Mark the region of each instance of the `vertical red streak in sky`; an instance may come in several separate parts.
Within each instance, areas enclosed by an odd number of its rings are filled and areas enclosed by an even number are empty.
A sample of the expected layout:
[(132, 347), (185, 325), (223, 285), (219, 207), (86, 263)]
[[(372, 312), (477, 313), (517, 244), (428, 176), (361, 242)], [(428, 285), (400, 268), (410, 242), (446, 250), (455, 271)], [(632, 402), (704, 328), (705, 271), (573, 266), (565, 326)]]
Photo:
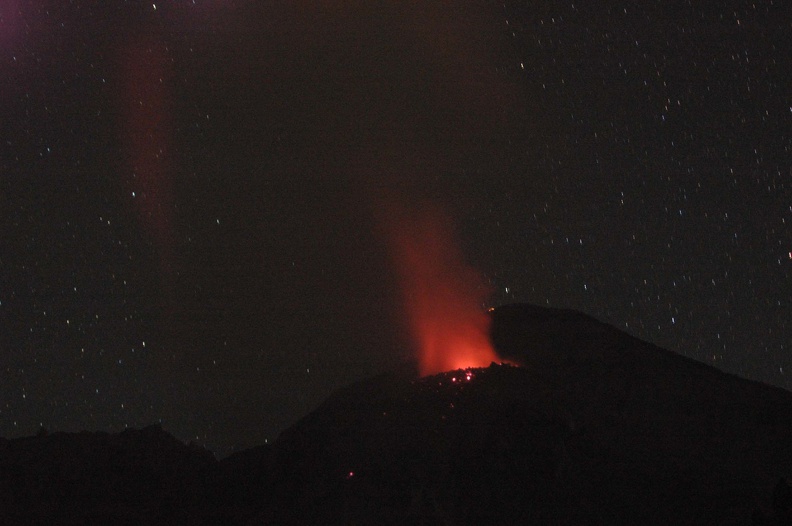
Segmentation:
[(163, 288), (164, 300), (167, 305), (174, 263), (171, 224), (172, 198), (169, 163), (171, 130), (167, 86), (169, 68), (167, 62), (168, 58), (162, 43), (151, 37), (129, 44), (122, 55), (124, 74), (124, 118), (121, 124), (121, 133), (132, 173), (126, 174), (128, 198), (132, 200), (142, 227), (151, 240), (159, 259)]
[(0, 3), (0, 44), (13, 43), (22, 32), (24, 24), (20, 10), (21, 0), (2, 0)]
[(467, 367), (485, 367), (498, 360), (489, 338), (489, 318), (481, 306), (489, 291), (479, 273), (465, 263), (461, 251), (454, 242), (450, 221), (439, 213), (423, 211), (413, 216), (397, 212), (391, 218), (391, 235), (408, 322), (418, 351), (420, 375), (426, 375)]

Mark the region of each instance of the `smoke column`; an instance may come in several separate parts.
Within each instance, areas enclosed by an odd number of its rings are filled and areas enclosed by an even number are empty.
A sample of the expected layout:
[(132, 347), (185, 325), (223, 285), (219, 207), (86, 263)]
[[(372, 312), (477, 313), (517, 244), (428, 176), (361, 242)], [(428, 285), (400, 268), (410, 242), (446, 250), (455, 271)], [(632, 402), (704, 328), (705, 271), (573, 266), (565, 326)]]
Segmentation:
[(498, 358), (489, 339), (489, 318), (480, 305), (487, 299), (489, 290), (479, 273), (465, 263), (461, 251), (454, 241), (450, 220), (437, 210), (409, 211), (390, 205), (387, 223), (394, 262), (397, 270), (407, 323), (417, 349), (420, 375), (426, 375), (463, 368), (488, 366)]

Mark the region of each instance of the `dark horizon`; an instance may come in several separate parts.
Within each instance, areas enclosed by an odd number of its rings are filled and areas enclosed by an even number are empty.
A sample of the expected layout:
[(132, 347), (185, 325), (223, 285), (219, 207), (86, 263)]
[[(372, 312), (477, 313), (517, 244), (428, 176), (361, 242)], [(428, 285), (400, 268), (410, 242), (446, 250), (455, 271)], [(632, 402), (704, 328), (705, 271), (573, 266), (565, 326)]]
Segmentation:
[(410, 371), (382, 374), (339, 389), (315, 409), (286, 430), (275, 443), (245, 450), (219, 460), (196, 444), (185, 445), (156, 425), (112, 434), (93, 432), (45, 434), (17, 440), (0, 439), (0, 521), (4, 524), (56, 523), (145, 524), (401, 524), (405, 523), (496, 524), (725, 524), (787, 526), (792, 517), (792, 392), (747, 380), (640, 340), (579, 312), (518, 303), (490, 310), (492, 340), (499, 353), (515, 363), (448, 371), (421, 377)]

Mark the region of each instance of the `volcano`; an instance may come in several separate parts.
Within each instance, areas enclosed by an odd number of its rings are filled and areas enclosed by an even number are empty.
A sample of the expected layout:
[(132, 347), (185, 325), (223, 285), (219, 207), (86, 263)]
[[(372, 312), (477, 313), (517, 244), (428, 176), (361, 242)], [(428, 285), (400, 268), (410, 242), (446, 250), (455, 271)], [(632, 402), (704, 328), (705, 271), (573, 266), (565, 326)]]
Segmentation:
[[(117, 523), (194, 524), (791, 524), (792, 504), (792, 393), (740, 378), (657, 347), (579, 313), (524, 305), (507, 305), (491, 311), (491, 341), (501, 357), (520, 366), (493, 363), (488, 367), (453, 370), (419, 378), (406, 372), (389, 373), (343, 388), (282, 434), (274, 444), (240, 452), (219, 462), (154, 430), (107, 436), (54, 434), (42, 437), (0, 441), (0, 518), (12, 521), (31, 516), (40, 522), (64, 523), (65, 512), (74, 524), (111, 518)], [(124, 476), (133, 481), (134, 492), (125, 490)]]

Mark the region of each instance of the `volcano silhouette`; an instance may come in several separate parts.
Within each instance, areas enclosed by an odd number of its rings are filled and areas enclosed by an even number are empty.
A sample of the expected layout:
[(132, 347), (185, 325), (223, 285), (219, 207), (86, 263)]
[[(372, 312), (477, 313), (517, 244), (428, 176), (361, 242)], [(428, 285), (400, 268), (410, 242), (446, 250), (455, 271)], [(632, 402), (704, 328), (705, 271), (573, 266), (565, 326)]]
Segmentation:
[[(494, 364), (487, 368), (452, 371), (422, 378), (405, 373), (386, 374), (340, 389), (321, 406), (283, 433), (273, 445), (250, 449), (218, 462), (156, 430), (106, 436), (53, 434), (45, 437), (0, 441), (0, 519), (22, 520), (35, 509), (36, 522), (62, 523), (65, 511), (74, 524), (113, 518), (116, 523), (175, 524), (791, 524), (792, 493), (786, 481), (792, 476), (792, 393), (734, 376), (659, 348), (581, 314), (526, 305), (508, 305), (492, 311), (492, 341), (502, 357), (521, 366)], [(135, 494), (123, 490), (124, 476), (134, 482)], [(67, 448), (71, 469), (58, 467)], [(104, 490), (100, 480), (113, 480), (113, 492)], [(56, 496), (68, 490), (68, 507)], [(97, 462), (96, 450), (112, 460)], [(140, 482), (153, 473), (154, 482)]]

